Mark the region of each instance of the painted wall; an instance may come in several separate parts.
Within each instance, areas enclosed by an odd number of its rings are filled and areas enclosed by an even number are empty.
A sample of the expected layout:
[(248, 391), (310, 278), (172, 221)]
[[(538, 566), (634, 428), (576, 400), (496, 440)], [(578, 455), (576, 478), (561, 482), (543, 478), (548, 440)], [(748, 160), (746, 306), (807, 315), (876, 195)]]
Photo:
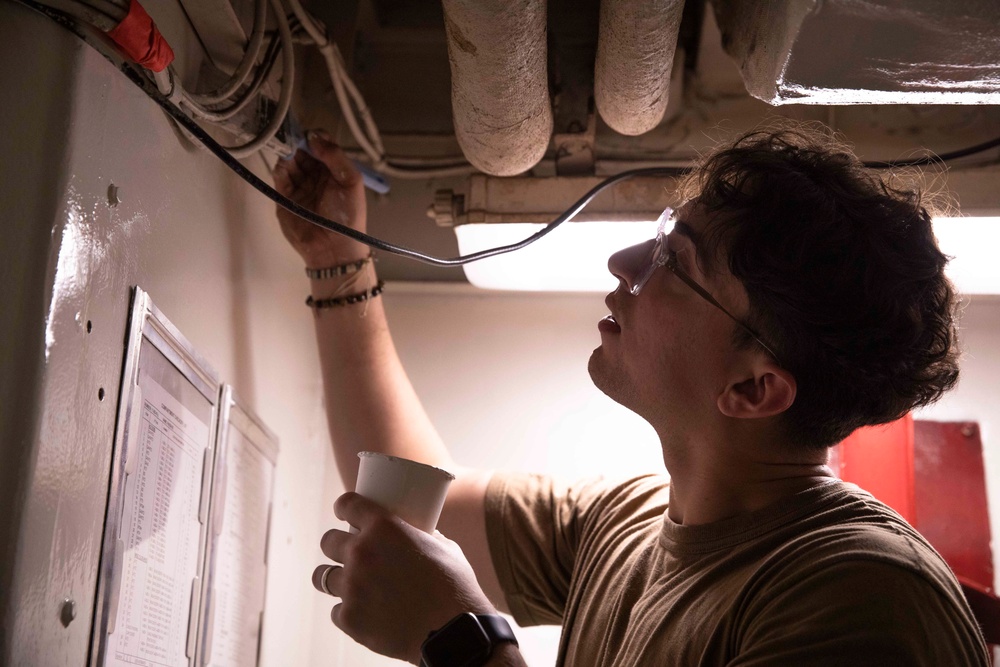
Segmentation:
[[(321, 555), (317, 545), (330, 505), (324, 502), (324, 468), (332, 465), (323, 411), (311, 317), (303, 302), (308, 287), (298, 259), (280, 237), (270, 203), (252, 192), (213, 157), (180, 139), (162, 113), (103, 59), (53, 23), (14, 3), (0, 3), (0, 88), (5, 92), (0, 111), (2, 266), (0, 430), (0, 665), (85, 665), (88, 654), (130, 290), (137, 283), (280, 438), (268, 585), (268, 614), (263, 639), (264, 665), (308, 665), (314, 619), (325, 617), (321, 597), (313, 592), (308, 577)], [(65, 628), (59, 618), (64, 598), (75, 602), (76, 618)], [(118, 186), (121, 203), (110, 207), (106, 193), (110, 184)], [(248, 166), (266, 177), (262, 161), (255, 159)]]

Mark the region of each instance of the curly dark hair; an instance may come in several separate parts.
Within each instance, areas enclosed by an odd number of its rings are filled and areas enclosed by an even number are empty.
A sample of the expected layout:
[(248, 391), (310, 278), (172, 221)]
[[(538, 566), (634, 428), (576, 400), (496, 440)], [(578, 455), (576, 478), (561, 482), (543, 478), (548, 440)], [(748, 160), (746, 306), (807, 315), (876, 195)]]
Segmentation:
[[(724, 264), (743, 285), (749, 297), (748, 324), (775, 348), (780, 363), (797, 378), (796, 400), (783, 416), (787, 437), (805, 447), (824, 448), (840, 442), (858, 427), (889, 422), (920, 406), (930, 404), (955, 385), (958, 378), (955, 289), (943, 273), (948, 259), (938, 248), (920, 191), (893, 187), (834, 139), (808, 126), (783, 127), (752, 131), (706, 158), (686, 183), (711, 219), (699, 257), (709, 270)], [(737, 346), (753, 346), (753, 339), (738, 327), (734, 334)]]

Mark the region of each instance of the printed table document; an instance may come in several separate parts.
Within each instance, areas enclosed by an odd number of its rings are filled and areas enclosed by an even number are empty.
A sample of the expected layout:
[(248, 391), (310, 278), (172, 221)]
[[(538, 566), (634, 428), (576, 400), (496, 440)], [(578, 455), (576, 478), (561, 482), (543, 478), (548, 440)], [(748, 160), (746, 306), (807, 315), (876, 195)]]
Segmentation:
[(261, 615), (264, 607), (266, 568), (265, 557), (269, 504), (273, 479), (273, 464), (238, 430), (230, 423), (228, 439), (226, 496), (221, 533), (218, 538), (218, 553), (214, 576), (215, 616), (208, 665), (222, 667), (254, 667), (257, 663), (257, 656)]
[(193, 580), (198, 574), (200, 524), (199, 509), (205, 450), (210, 442), (209, 426), (148, 375), (140, 375), (141, 415), (131, 415), (139, 429), (135, 451), (130, 453), (120, 539), (124, 550), (115, 631), (109, 638), (106, 664), (181, 667), (188, 666), (187, 643)]

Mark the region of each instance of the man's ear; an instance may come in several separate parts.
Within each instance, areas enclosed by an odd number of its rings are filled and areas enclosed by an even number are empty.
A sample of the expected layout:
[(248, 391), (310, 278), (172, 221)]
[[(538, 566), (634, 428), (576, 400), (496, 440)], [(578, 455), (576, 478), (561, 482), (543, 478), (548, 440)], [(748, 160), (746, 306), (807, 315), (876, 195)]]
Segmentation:
[(793, 403), (796, 395), (797, 385), (794, 376), (786, 370), (774, 364), (768, 364), (760, 368), (753, 377), (731, 382), (717, 398), (718, 409), (725, 415), (734, 418), (762, 418), (777, 415), (788, 409)]

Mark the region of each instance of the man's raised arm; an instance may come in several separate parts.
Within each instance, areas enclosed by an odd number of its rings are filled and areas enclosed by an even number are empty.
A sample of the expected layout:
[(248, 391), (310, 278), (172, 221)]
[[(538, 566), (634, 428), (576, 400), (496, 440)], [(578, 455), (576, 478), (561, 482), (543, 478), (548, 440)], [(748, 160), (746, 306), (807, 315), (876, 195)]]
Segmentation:
[[(488, 550), (484, 514), (484, 499), (489, 473), (456, 466), (422, 406), (400, 362), (392, 340), (380, 298), (372, 298), (314, 310), (327, 413), (336, 462), (346, 489), (354, 489), (358, 468), (358, 452), (368, 450), (403, 457), (442, 467), (456, 474), (437, 528), (460, 545), (473, 567), (481, 587), (497, 607), (504, 603)], [(310, 155), (300, 151), (292, 160), (280, 160), (273, 174), (278, 191), (319, 214), (364, 232), (366, 228), (366, 204), (362, 178), (342, 151), (325, 137), (310, 133)], [(279, 207), (277, 214), (283, 233), (311, 270), (333, 269), (310, 281), (314, 301), (370, 294), (379, 285), (373, 262), (358, 263), (370, 256), (370, 249), (353, 239), (324, 230)]]

